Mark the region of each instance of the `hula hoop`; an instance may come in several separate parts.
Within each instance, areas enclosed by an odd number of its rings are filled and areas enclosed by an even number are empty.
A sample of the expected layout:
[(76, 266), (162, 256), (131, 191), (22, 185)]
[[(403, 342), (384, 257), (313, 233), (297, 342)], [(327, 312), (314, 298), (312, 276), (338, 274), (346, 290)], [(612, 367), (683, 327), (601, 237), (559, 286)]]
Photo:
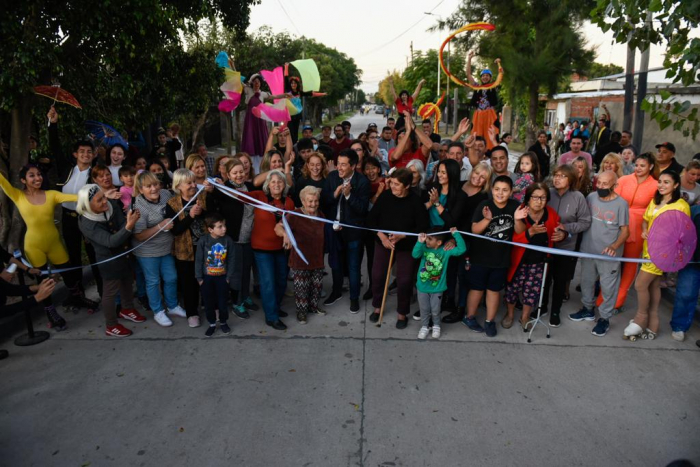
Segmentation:
[(451, 34), (442, 44), (439, 51), (439, 60), (441, 68), (445, 73), (454, 83), (464, 87), (468, 87), (475, 90), (486, 90), (494, 88), (501, 84), (503, 76), (503, 70), (499, 63), (499, 72), (495, 81), (486, 85), (479, 85), (475, 86), (467, 82), (465, 82), (451, 74), (444, 63), (443, 55), (444, 49), (449, 42), (456, 36), (461, 33), (469, 31), (480, 30), (491, 31), (495, 30), (495, 26), (492, 24), (484, 22), (467, 24)]
[(445, 94), (443, 93), (437, 103), (424, 103), (418, 108), (417, 112), (420, 117), (424, 119), (430, 118), (431, 116), (435, 115), (435, 121), (433, 127), (434, 133), (439, 133), (439, 123), (441, 120), (441, 112), (439, 108), (442, 104), (444, 100)]

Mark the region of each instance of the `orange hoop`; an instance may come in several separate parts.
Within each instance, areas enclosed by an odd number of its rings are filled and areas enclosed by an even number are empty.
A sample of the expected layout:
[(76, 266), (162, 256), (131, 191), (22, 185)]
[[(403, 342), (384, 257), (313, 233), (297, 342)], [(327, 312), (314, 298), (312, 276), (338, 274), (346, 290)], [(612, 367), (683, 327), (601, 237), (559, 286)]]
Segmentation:
[(501, 84), (503, 77), (503, 70), (499, 63), (499, 72), (495, 81), (486, 85), (479, 85), (475, 86), (467, 82), (465, 82), (451, 74), (444, 64), (443, 53), (445, 47), (454, 37), (463, 32), (478, 30), (494, 31), (496, 27), (492, 24), (484, 22), (479, 22), (477, 23), (471, 23), (464, 26), (454, 32), (443, 42), (439, 51), (439, 59), (441, 68), (450, 79), (456, 84), (476, 90), (485, 90), (494, 88)]

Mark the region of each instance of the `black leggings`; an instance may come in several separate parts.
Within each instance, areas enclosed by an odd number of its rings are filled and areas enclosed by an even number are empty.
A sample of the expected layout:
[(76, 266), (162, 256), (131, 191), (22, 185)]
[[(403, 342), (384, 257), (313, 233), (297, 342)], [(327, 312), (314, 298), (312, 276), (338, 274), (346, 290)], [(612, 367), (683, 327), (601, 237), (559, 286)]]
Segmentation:
[(552, 291), (552, 304), (551, 311), (555, 313), (559, 313), (564, 299), (566, 284), (573, 276), (576, 266), (577, 258), (568, 256), (553, 255), (550, 260), (542, 304), (543, 309), (548, 308), (550, 288)]

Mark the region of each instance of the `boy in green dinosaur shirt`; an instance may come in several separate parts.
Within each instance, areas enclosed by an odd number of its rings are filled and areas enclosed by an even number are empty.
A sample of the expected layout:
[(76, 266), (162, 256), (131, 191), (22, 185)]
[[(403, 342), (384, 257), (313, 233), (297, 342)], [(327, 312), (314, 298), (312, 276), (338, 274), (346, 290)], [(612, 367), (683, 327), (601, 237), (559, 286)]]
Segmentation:
[(466, 250), (465, 244), (457, 229), (453, 227), (450, 231), (456, 242), (456, 247), (446, 251), (443, 247), (443, 243), (447, 240), (448, 234), (435, 234), (440, 231), (440, 227), (431, 229), (428, 234), (424, 233), (420, 234), (412, 252), (413, 257), (421, 260), (417, 278), (418, 302), (419, 302), (422, 325), (418, 334), (418, 339), (426, 339), (429, 331), (429, 323), (432, 316), (433, 326), (432, 338), (439, 338), (441, 333), (440, 322), (440, 310), (442, 293), (447, 289), (446, 282), (446, 270), (449, 257), (462, 255)]

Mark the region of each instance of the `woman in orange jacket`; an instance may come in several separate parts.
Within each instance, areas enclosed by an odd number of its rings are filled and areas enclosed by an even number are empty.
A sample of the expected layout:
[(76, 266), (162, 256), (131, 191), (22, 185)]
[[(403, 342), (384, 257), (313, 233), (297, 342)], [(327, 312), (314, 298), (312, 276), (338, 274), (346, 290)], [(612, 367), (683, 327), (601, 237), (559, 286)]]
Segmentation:
[[(643, 249), (642, 228), (643, 216), (647, 207), (656, 193), (658, 172), (654, 155), (650, 153), (645, 153), (636, 157), (634, 161), (634, 173), (619, 178), (615, 191), (629, 204), (629, 226), (630, 234), (624, 246), (623, 258), (640, 258)], [(624, 262), (622, 268), (622, 274), (615, 309), (619, 311), (624, 304), (629, 290), (637, 273), (638, 263)], [(597, 305), (602, 304), (602, 298), (599, 294)]]

